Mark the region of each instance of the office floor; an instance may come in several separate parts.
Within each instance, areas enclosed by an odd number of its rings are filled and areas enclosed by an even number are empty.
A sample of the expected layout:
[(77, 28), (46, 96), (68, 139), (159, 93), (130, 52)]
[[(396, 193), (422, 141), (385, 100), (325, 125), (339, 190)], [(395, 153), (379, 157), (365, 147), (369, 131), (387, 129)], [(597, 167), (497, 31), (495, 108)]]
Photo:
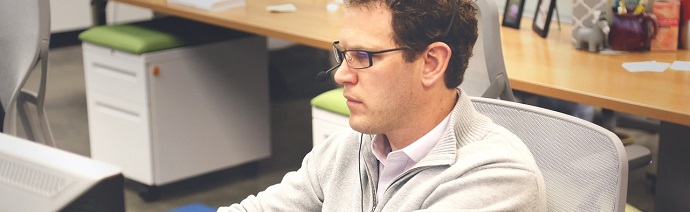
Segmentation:
[[(214, 207), (230, 204), (244, 199), (247, 195), (254, 194), (279, 181), (285, 173), (299, 167), (302, 157), (311, 149), (311, 126), (309, 100), (315, 95), (332, 87), (329, 82), (319, 82), (314, 80), (317, 72), (329, 68), (326, 59), (327, 53), (304, 47), (296, 47), (271, 53), (271, 119), (272, 157), (258, 162), (221, 171), (197, 178), (170, 185), (162, 188), (163, 194), (160, 199), (154, 202), (145, 202), (137, 195), (136, 186), (128, 186), (125, 190), (126, 211), (163, 211), (193, 203), (199, 203)], [(80, 45), (53, 49), (49, 53), (49, 71), (46, 104), (46, 109), (58, 148), (79, 154), (90, 156), (82, 57)], [(632, 170), (629, 180), (628, 202), (644, 211), (653, 211), (653, 196), (650, 182), (646, 177), (648, 170)], [(658, 141), (658, 134), (639, 130), (621, 129), (627, 133), (633, 135), (638, 143), (648, 147), (655, 153)], [(32, 76), (26, 86), (30, 89), (35, 88), (37, 76)], [(654, 166), (647, 168), (653, 170)]]

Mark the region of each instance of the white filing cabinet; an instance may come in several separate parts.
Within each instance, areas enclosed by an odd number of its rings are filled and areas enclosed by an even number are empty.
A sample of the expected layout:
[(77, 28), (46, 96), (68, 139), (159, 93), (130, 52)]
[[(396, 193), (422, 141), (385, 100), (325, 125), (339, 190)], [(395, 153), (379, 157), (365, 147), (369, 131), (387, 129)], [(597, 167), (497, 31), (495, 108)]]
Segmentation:
[(339, 114), (334, 113), (320, 108), (312, 107), (312, 126), (313, 146), (316, 146), (327, 138), (334, 133), (345, 128), (349, 128), (349, 117)]
[(231, 40), (189, 47), (184, 47), (135, 55), (84, 42), (83, 47), (91, 153), (92, 158), (110, 163), (121, 167), (126, 177), (146, 185), (157, 186), (268, 157), (270, 156), (270, 113), (266, 39), (261, 37), (248, 36)]

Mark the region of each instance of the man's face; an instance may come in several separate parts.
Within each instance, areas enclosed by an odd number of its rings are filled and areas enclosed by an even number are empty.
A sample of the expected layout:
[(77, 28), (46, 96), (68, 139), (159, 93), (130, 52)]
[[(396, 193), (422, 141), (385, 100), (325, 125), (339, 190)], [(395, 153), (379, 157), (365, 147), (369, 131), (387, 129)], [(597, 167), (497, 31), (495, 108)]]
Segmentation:
[[(354, 69), (348, 66), (345, 60), (335, 74), (335, 81), (344, 86), (344, 95), (347, 100), (347, 105), (351, 113), (349, 121), (351, 127), (360, 132), (370, 134), (385, 134), (404, 129), (403, 125), (408, 125), (414, 122), (414, 109), (416, 104), (414, 97), (419, 94), (422, 87), (419, 77), (423, 63), (418, 60), (408, 63), (403, 58), (403, 51), (393, 51), (372, 56), (373, 66), (363, 69)], [(340, 50), (359, 50), (376, 51), (401, 47), (395, 44), (393, 40), (393, 32), (391, 24), (391, 12), (383, 6), (379, 5), (348, 8), (345, 14), (344, 23), (340, 33)]]

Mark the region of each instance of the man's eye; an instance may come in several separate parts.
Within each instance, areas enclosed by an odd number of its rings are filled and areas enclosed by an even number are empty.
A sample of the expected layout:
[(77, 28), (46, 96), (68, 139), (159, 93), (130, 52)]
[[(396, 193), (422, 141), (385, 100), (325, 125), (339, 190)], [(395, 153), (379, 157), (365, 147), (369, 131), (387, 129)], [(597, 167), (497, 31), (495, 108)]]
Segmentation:
[(364, 59), (368, 58), (368, 53), (366, 52), (361, 51), (357, 51), (357, 53), (356, 51), (353, 57), (357, 57), (354, 59)]

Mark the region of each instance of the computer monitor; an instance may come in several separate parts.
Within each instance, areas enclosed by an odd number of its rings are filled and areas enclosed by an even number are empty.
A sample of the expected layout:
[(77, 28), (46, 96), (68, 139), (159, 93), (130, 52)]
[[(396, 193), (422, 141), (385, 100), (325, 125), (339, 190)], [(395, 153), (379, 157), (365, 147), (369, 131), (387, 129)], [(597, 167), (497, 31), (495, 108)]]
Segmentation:
[(0, 133), (0, 211), (119, 211), (125, 211), (124, 194), (124, 178), (120, 168), (76, 154), (5, 134)]

